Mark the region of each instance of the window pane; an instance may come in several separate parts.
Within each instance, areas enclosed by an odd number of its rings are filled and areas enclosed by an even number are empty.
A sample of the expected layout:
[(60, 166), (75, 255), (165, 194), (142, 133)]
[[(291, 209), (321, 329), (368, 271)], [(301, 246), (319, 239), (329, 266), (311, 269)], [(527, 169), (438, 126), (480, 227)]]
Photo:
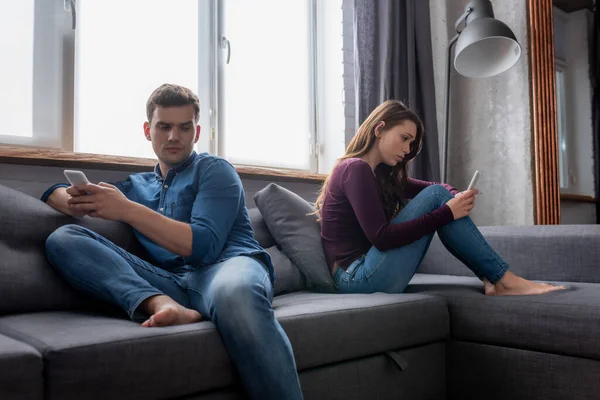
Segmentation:
[(0, 130), (0, 135), (32, 136), (33, 122), (33, 70), (34, 0), (13, 1), (9, 0), (0, 0), (0, 8), (5, 16), (0, 24), (0, 50), (3, 60), (0, 64), (0, 118), (2, 122)]
[(64, 10), (62, 1), (18, 0), (0, 0), (0, 8), (3, 18), (0, 24), (0, 53), (2, 57), (0, 64), (0, 117), (2, 124), (0, 131), (0, 142), (10, 144), (60, 148), (62, 144), (62, 135), (71, 133), (69, 120), (72, 98), (73, 33), (71, 23), (71, 15)]
[(311, 75), (312, 47), (310, 38), (312, 29), (308, 0), (285, 1), (277, 0), (226, 0), (222, 2), (222, 34), (230, 41), (230, 62), (225, 65), (227, 49), (221, 52), (221, 92), (219, 126), (223, 155), (233, 163), (300, 169), (310, 169), (309, 143), (313, 129)]
[(162, 83), (172, 83), (185, 86), (197, 92), (198, 88), (198, 0), (122, 0), (117, 3), (108, 1), (78, 0), (78, 30), (76, 52), (75, 151), (102, 154), (155, 158), (151, 145), (144, 138), (142, 126), (146, 120), (145, 105), (150, 93)]

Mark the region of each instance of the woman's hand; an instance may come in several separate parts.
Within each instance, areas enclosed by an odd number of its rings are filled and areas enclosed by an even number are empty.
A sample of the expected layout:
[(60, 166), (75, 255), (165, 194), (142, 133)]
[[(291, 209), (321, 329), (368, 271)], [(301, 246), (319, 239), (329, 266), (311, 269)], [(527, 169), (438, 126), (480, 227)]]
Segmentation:
[(458, 193), (457, 193), (455, 197), (446, 203), (452, 211), (455, 221), (468, 215), (473, 208), (474, 207), (475, 197), (480, 191), (473, 189)]

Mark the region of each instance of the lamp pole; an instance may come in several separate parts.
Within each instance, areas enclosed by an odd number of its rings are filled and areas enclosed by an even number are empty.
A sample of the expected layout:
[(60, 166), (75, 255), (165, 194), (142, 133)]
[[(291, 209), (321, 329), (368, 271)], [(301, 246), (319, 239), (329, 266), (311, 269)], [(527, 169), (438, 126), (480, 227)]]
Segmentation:
[(446, 86), (445, 97), (445, 109), (444, 128), (443, 135), (444, 141), (443, 158), (442, 183), (447, 183), (448, 155), (448, 135), (450, 115), (449, 111), (450, 109), (450, 79), (452, 67), (451, 60), (451, 54), (452, 48), (459, 36), (457, 33), (450, 41), (448, 45), (447, 54)]
[(474, 11), (470, 2), (465, 8), (464, 12), (457, 20), (455, 24), (456, 35), (449, 41), (447, 49), (447, 65), (445, 87), (446, 90), (445, 95), (445, 116), (443, 137), (444, 139), (443, 163), (442, 178), (442, 183), (447, 183), (448, 155), (448, 137), (450, 113), (449, 114), (450, 106), (450, 85), (452, 66), (452, 59), (451, 54), (453, 45), (455, 44), (459, 37), (461, 32), (459, 29), (460, 24)]

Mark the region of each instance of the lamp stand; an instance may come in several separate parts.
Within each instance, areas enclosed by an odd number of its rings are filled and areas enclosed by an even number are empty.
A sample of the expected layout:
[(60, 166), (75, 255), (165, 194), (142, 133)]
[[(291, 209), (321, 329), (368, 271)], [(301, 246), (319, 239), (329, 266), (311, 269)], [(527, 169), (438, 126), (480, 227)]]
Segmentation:
[(442, 183), (447, 183), (448, 155), (448, 137), (450, 113), (450, 78), (452, 69), (451, 68), (451, 54), (452, 48), (459, 36), (457, 33), (450, 41), (448, 45), (447, 54), (447, 65), (445, 87), (445, 116), (444, 120), (443, 143), (444, 141), (442, 168)]

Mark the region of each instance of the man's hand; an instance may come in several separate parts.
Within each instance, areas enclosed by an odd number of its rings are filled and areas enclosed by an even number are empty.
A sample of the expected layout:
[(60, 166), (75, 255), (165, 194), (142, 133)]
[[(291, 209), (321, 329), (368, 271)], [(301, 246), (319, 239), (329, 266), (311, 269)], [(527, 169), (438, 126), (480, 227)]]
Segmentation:
[(472, 189), (466, 191), (457, 193), (455, 197), (446, 203), (451, 209), (455, 220), (462, 218), (468, 215), (474, 206), (475, 201), (475, 197), (479, 192), (478, 190)]
[(79, 213), (83, 213), (92, 217), (118, 221), (124, 221), (128, 213), (135, 204), (125, 197), (115, 186), (102, 182), (97, 185), (91, 184), (78, 185), (68, 189), (73, 189), (72, 193), (85, 193), (70, 197), (68, 201), (69, 209)]

